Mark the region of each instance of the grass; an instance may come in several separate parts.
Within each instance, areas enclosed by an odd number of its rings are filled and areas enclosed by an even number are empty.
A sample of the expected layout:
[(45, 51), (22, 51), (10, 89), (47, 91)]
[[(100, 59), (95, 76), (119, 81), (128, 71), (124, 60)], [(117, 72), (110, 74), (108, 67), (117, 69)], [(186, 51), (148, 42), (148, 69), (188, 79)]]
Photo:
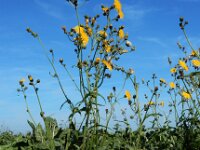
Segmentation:
[[(200, 64), (200, 59), (199, 50), (195, 50), (191, 44), (185, 29), (188, 23), (184, 18), (180, 18), (180, 27), (191, 49), (186, 51), (185, 47), (178, 43), (179, 48), (183, 51), (183, 57), (179, 59), (174, 65), (169, 57), (168, 61), (171, 68), (171, 82), (167, 83), (163, 78), (159, 78), (153, 73), (151, 80), (139, 82), (136, 77), (132, 68), (126, 69), (123, 66), (117, 65), (118, 60), (125, 55), (135, 51), (135, 47), (128, 39), (128, 34), (124, 34), (124, 26), (118, 26), (114, 27), (112, 24), (117, 23), (123, 16), (120, 2), (115, 0), (113, 6), (107, 7), (102, 5), (102, 16), (105, 17), (105, 25), (100, 25), (96, 23), (100, 15), (97, 15), (93, 17), (85, 16), (85, 22), (80, 24), (78, 12), (77, 1), (70, 1), (74, 6), (77, 18), (77, 26), (68, 31), (65, 27), (61, 27), (64, 33), (75, 47), (75, 54), (77, 58), (77, 62), (75, 65), (79, 74), (79, 80), (75, 80), (66, 65), (62, 57), (58, 61), (73, 82), (81, 97), (78, 103), (74, 104), (65, 91), (62, 82), (55, 66), (55, 55), (53, 50), (47, 51), (38, 34), (33, 31), (28, 27), (27, 30), (40, 44), (53, 70), (52, 78), (56, 78), (61, 91), (66, 100), (61, 106), (68, 105), (71, 113), (67, 120), (68, 124), (66, 128), (59, 127), (56, 119), (46, 115), (42, 107), (38, 90), (39, 88), (40, 80), (36, 79), (29, 75), (27, 80), (22, 78), (19, 82), (19, 87), (18, 92), (22, 95), (26, 104), (26, 110), (31, 118), (27, 121), (33, 131), (26, 134), (19, 134), (15, 135), (12, 131), (3, 131), (0, 135), (0, 149), (13, 150), (17, 149), (28, 150), (55, 150), (73, 150), (77, 149), (84, 150), (135, 150), (164, 149), (179, 150), (200, 149), (200, 123), (199, 119), (200, 115), (199, 108), (200, 102), (199, 98), (200, 92), (200, 74), (199, 70)], [(112, 73), (122, 72), (125, 76), (123, 86), (119, 89), (115, 87), (112, 88), (110, 94), (106, 96), (98, 90), (104, 85), (105, 79), (112, 79)], [(26, 92), (29, 86), (33, 89), (37, 99), (40, 110), (40, 115), (44, 123), (44, 127), (35, 121), (28, 103)], [(112, 128), (110, 127), (116, 103), (121, 99), (125, 99), (128, 102), (127, 106), (131, 111), (131, 115), (127, 114), (126, 110), (122, 111), (122, 118), (116, 118), (116, 125)], [(168, 105), (169, 111), (169, 115), (161, 110), (165, 104), (159, 97), (162, 92), (168, 93), (170, 100)], [(139, 91), (142, 86), (149, 88), (149, 93), (144, 96), (147, 102), (144, 106), (141, 102), (143, 99)], [(102, 123), (102, 118), (100, 111), (103, 105), (102, 99), (110, 109), (105, 110), (107, 120)], [(75, 120), (77, 113), (82, 116), (80, 124), (76, 124)], [(130, 90), (125, 88), (127, 83), (131, 83)], [(174, 122), (173, 127), (170, 122)], [(163, 124), (160, 120), (164, 120)], [(116, 13), (118, 15), (113, 17)]]

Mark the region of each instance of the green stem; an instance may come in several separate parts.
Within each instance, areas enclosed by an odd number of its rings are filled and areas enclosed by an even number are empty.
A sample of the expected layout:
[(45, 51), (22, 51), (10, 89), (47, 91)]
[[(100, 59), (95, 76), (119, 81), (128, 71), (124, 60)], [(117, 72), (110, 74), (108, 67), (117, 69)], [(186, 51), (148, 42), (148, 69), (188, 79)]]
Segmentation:
[(26, 105), (26, 108), (29, 115), (31, 119), (35, 126), (36, 126), (36, 122), (35, 122), (33, 117), (28, 106), (27, 100), (24, 88), (21, 87), (21, 90), (23, 94)]
[(40, 99), (38, 93), (38, 91), (34, 84), (33, 85), (33, 86), (35, 93), (37, 97), (38, 102), (40, 109), (40, 113), (42, 116), (43, 117), (44, 117), (43, 114), (44, 113), (42, 107)]
[(46, 57), (51, 65), (54, 71), (55, 77), (56, 77), (62, 92), (65, 98), (70, 105), (71, 111), (74, 107), (70, 100), (67, 96), (62, 85), (59, 77), (55, 67), (51, 60), (50, 59), (46, 51), (46, 49), (44, 45), (39, 37), (39, 35), (37, 38), (44, 52)]

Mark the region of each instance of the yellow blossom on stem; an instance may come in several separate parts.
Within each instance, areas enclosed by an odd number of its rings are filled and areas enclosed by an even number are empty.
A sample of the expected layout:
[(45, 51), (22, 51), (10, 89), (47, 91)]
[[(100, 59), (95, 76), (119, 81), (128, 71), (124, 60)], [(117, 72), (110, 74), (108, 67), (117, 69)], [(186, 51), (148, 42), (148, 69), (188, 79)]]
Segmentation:
[(171, 89), (174, 89), (176, 86), (174, 82), (170, 82), (169, 85)]
[(163, 83), (165, 83), (166, 85), (166, 83), (165, 79), (161, 78), (160, 77), (160, 82)]
[(95, 61), (96, 65), (97, 64), (100, 62), (100, 58), (98, 56)]
[(176, 73), (176, 68), (171, 68), (170, 71), (172, 73)]
[(119, 29), (118, 34), (119, 38), (122, 39), (124, 38), (124, 33), (123, 29)]
[(118, 14), (121, 19), (125, 16), (124, 15), (122, 11), (122, 7), (121, 4), (119, 0), (114, 0), (114, 7), (118, 13)]
[(111, 63), (105, 60), (102, 60), (102, 63), (111, 71), (113, 68)]
[(107, 53), (111, 52), (111, 46), (109, 45), (107, 45), (106, 44), (105, 49)]
[(92, 33), (92, 29), (89, 27), (87, 27), (86, 30), (87, 30), (87, 34), (91, 37)]
[(163, 107), (164, 107), (164, 101), (162, 101), (158, 104)]
[(197, 57), (197, 52), (194, 50), (193, 49), (190, 55), (195, 57), (196, 55)]
[(89, 40), (89, 38), (83, 27), (79, 26), (77, 26), (72, 29), (74, 29), (76, 33), (80, 35), (80, 39), (79, 39), (82, 45), (82, 46), (86, 47), (87, 44)]
[(192, 62), (193, 66), (198, 67), (200, 67), (200, 61), (198, 60), (192, 60)]
[(187, 99), (191, 99), (191, 97), (190, 93), (183, 91), (182, 91), (181, 95), (183, 95), (181, 96), (185, 98), (183, 99), (189, 100)]
[(125, 92), (125, 98), (127, 98), (130, 102), (131, 98), (131, 94), (127, 89)]
[(156, 104), (152, 101), (149, 101), (148, 104), (150, 106)]
[(105, 13), (110, 9), (108, 7), (102, 7), (103, 12)]
[(186, 71), (190, 70), (188, 68), (188, 67), (184, 61), (180, 60), (179, 61), (179, 65)]
[(101, 29), (98, 33), (101, 37), (106, 38), (107, 36), (107, 35), (106, 31), (102, 30)]
[(20, 79), (19, 83), (20, 85), (24, 84), (25, 80), (23, 77), (22, 79)]

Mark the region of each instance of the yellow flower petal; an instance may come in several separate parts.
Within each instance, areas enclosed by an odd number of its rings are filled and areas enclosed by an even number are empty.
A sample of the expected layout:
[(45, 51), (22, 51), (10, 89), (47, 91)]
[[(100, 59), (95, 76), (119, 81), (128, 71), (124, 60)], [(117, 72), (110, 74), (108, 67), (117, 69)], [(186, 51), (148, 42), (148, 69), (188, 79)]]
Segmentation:
[(107, 53), (111, 52), (111, 47), (112, 46), (108, 45), (105, 47), (105, 49)]
[(189, 100), (187, 99), (191, 99), (191, 95), (187, 92), (184, 91), (180, 94), (185, 98), (183, 99)]
[(19, 84), (21, 85), (25, 82), (25, 78), (21, 78), (23, 79), (20, 79)]
[(196, 55), (197, 57), (197, 51), (193, 50), (192, 51), (190, 55), (195, 57)]
[(125, 96), (130, 102), (131, 98), (131, 94), (127, 89), (125, 92)]
[(118, 14), (121, 19), (125, 16), (124, 15), (122, 11), (122, 7), (121, 4), (119, 0), (114, 0), (114, 7), (118, 13)]
[(160, 82), (165, 83), (166, 83), (165, 79), (161, 78), (160, 77)]
[(122, 39), (124, 38), (124, 33), (123, 29), (120, 29), (118, 33), (119, 38)]
[(96, 65), (97, 64), (100, 62), (100, 58), (98, 56), (95, 61)]
[(111, 63), (105, 60), (102, 60), (102, 63), (111, 71), (113, 68)]
[(200, 61), (198, 60), (192, 60), (192, 62), (193, 66), (198, 67), (200, 67)]
[(164, 101), (162, 101), (158, 104), (163, 107), (164, 107)]
[(103, 12), (105, 13), (110, 9), (108, 7), (102, 7)]
[(150, 106), (156, 104), (152, 101), (149, 101), (147, 105), (149, 105)]
[(91, 28), (89, 27), (87, 27), (87, 33), (91, 38), (92, 33), (93, 33)]
[(188, 68), (188, 67), (184, 61), (180, 60), (179, 61), (179, 65), (186, 71), (190, 70)]
[(170, 71), (172, 73), (176, 73), (176, 68), (171, 68)]
[(74, 29), (76, 33), (80, 35), (80, 39), (79, 38), (76, 40), (80, 40), (81, 44), (82, 44), (82, 46), (86, 47), (87, 44), (89, 40), (88, 35), (86, 33), (84, 28), (80, 26), (77, 26), (72, 29)]
[(104, 38), (108, 37), (107, 36), (107, 33), (103, 30), (101, 30), (97, 33)]
[(174, 89), (176, 86), (174, 82), (170, 82), (169, 85), (171, 89)]

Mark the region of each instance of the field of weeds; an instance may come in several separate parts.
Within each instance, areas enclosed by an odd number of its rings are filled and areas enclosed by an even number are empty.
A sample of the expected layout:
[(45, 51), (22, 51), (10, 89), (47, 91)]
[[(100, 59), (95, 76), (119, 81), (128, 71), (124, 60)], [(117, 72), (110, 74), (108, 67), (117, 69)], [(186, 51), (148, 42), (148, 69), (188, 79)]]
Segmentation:
[[(65, 98), (65, 102), (61, 104), (61, 108), (65, 105), (69, 107), (70, 114), (67, 119), (67, 128), (59, 127), (56, 118), (49, 117), (43, 109), (40, 98), (39, 85), (42, 84), (39, 79), (30, 75), (26, 78), (22, 78), (19, 82), (19, 89), (16, 89), (24, 100), (29, 118), (27, 121), (32, 130), (26, 134), (15, 134), (11, 131), (6, 131), (0, 132), (0, 150), (93, 150), (152, 150), (156, 149), (161, 150), (200, 150), (200, 108), (200, 49), (195, 49), (191, 43), (186, 31), (189, 22), (180, 16), (178, 25), (183, 32), (190, 49), (187, 49), (178, 42), (178, 46), (183, 53), (182, 57), (177, 60), (172, 60), (168, 57), (168, 62), (171, 69), (169, 72), (171, 75), (171, 82), (167, 82), (165, 79), (157, 77), (155, 73), (150, 80), (146, 80), (138, 81), (133, 68), (126, 69), (117, 62), (125, 55), (130, 55), (135, 52), (136, 48), (129, 39), (129, 36), (124, 31), (125, 26), (117, 26), (124, 15), (121, 4), (119, 0), (114, 0), (112, 7), (101, 5), (102, 14), (94, 16), (84, 16), (84, 23), (78, 19), (83, 16), (79, 16), (78, 9), (78, 4), (76, 0), (68, 0), (74, 7), (77, 20), (77, 26), (71, 28), (63, 26), (62, 29), (64, 33), (75, 48), (74, 53), (77, 59), (75, 66), (80, 78), (76, 80), (65, 62), (65, 58), (61, 58), (57, 61), (53, 50), (47, 50), (38, 34), (30, 28), (25, 29), (33, 38), (38, 41), (53, 71), (51, 74), (52, 78), (56, 79), (62, 93)], [(81, 99), (76, 103), (69, 98), (55, 66), (55, 63), (59, 63), (68, 76), (72, 81), (76, 89), (80, 93)], [(109, 95), (105, 95), (98, 90), (104, 86), (105, 80), (111, 79), (113, 74), (120, 73), (124, 74), (125, 78), (121, 80), (125, 82), (122, 87), (113, 87)], [(36, 122), (31, 110), (33, 106), (29, 105), (26, 94), (28, 89), (33, 89), (35, 95), (40, 109), (40, 113), (43, 123)], [(123, 118), (117, 118), (114, 127), (110, 126), (114, 112), (115, 104), (122, 99), (126, 102), (132, 113), (127, 115), (126, 110), (121, 111)], [(160, 99), (160, 95), (163, 91), (171, 98), (167, 104)], [(139, 88), (148, 88), (150, 92), (143, 97), (144, 93), (140, 95)], [(105, 121), (102, 121), (102, 117), (100, 112), (105, 105), (108, 107), (105, 110)], [(105, 26), (96, 23), (100, 17), (105, 19)], [(170, 111), (167, 115), (162, 109), (164, 105), (168, 106)], [(75, 119), (77, 115), (81, 116), (80, 124), (76, 124)], [(125, 84), (131, 84), (130, 89), (125, 89)], [(144, 105), (140, 102), (145, 100), (148, 102)], [(161, 124), (160, 120), (165, 120)], [(134, 125), (130, 122), (134, 121)]]

